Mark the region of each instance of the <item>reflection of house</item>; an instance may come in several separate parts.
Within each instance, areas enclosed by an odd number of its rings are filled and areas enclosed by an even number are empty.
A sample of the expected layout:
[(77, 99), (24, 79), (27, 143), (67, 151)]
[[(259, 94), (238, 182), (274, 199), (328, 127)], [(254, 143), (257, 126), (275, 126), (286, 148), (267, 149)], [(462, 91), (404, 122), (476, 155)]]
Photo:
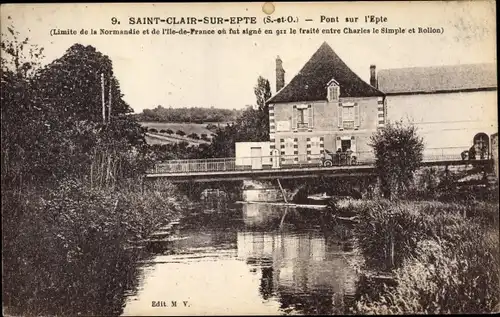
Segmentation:
[(392, 69), (384, 69), (379, 71), (377, 77), (373, 70), (371, 81), (378, 82), (377, 87), (386, 94), (387, 102), (387, 120), (392, 121), (402, 120), (408, 122), (412, 122), (418, 127), (419, 133), (424, 139), (427, 148), (455, 148), (454, 153), (469, 149), (474, 143), (478, 154), (482, 148), (486, 150), (490, 148), (489, 136), (497, 131), (497, 81), (495, 64), (473, 64), (462, 65)]
[(269, 106), (270, 134), (271, 149), (278, 149), (282, 163), (301, 163), (317, 161), (324, 149), (334, 151), (339, 148), (343, 150), (351, 149), (355, 154), (362, 155), (371, 150), (368, 145), (369, 138), (376, 129), (383, 126), (385, 121), (384, 94), (358, 77), (332, 49), (325, 41), (295, 77), (284, 87), (284, 72), (279, 56), (276, 61), (276, 71), (277, 93), (268, 100)]
[(317, 291), (340, 293), (347, 287), (355, 273), (345, 260), (342, 255), (330, 256), (329, 253), (337, 253), (341, 250), (335, 249), (333, 244), (327, 245), (324, 236), (309, 234), (283, 234), (248, 232), (239, 232), (237, 239), (237, 257), (246, 261), (249, 265), (262, 267), (262, 285), (268, 287), (264, 289), (265, 294), (278, 293), (278, 295), (294, 293), (311, 294)]

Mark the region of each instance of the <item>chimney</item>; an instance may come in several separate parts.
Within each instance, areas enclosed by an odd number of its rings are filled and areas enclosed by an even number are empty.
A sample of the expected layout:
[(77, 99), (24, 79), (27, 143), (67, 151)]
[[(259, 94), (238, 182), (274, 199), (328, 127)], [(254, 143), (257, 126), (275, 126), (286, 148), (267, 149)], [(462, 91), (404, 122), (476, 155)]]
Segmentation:
[(378, 88), (378, 86), (376, 74), (376, 66), (374, 65), (370, 65), (370, 85), (376, 88)]
[(284, 70), (282, 65), (282, 61), (279, 56), (277, 56), (276, 61), (276, 92), (277, 92), (283, 88), (285, 84), (285, 70)]

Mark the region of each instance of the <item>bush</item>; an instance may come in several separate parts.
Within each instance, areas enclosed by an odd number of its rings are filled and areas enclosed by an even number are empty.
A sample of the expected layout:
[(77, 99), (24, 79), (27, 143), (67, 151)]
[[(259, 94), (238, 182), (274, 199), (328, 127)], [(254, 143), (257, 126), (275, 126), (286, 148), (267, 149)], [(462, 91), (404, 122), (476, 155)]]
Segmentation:
[(159, 131), (157, 129), (153, 128), (149, 128), (148, 131), (152, 133), (156, 133)]
[(210, 123), (208, 125), (207, 123), (206, 129), (209, 130), (215, 130), (217, 129), (217, 125)]
[(412, 125), (405, 127), (401, 121), (394, 124), (388, 124), (383, 129), (379, 129), (370, 139), (375, 155), (375, 167), (381, 182), (381, 188), (385, 198), (391, 199), (391, 196), (402, 197), (412, 184), (414, 172), (418, 169), (423, 157), (423, 151), (424, 147), (422, 138), (418, 137), (416, 128)]
[(170, 135), (174, 134), (174, 131), (170, 129), (168, 129), (167, 128), (166, 133)]
[(357, 206), (359, 222), (355, 229), (358, 246), (365, 259), (367, 269), (377, 271), (388, 271), (394, 268), (399, 268), (407, 258), (415, 257), (415, 250), (418, 242), (424, 239), (436, 239), (445, 242), (463, 240), (462, 229), (469, 218), (477, 222), (492, 225), (498, 224), (498, 205), (489, 203), (478, 203), (467, 205), (436, 202), (410, 202), (406, 201), (392, 202), (384, 200), (364, 203)]
[(188, 137), (194, 139), (198, 140), (201, 138), (197, 135), (199, 134), (193, 133), (192, 133), (188, 135)]
[(187, 134), (185, 132), (181, 130), (177, 130), (176, 133), (176, 134), (180, 136), (184, 136)]
[(143, 239), (159, 225), (178, 214), (179, 205), (173, 197), (174, 193), (172, 187), (154, 188), (146, 195), (141, 194), (139, 188), (130, 187), (117, 192), (92, 190), (75, 181), (65, 181), (62, 185), (42, 196), (38, 193), (25, 193), (22, 198), (2, 194), (2, 198), (9, 198), (9, 203), (2, 200), (3, 208), (16, 208), (18, 217), (16, 229), (4, 237), (4, 268), (8, 268), (8, 272), (4, 273), (4, 302), (14, 314), (27, 315), (79, 315), (121, 314), (123, 293), (136, 282), (136, 262), (140, 254), (126, 248), (131, 241)]
[(447, 246), (434, 239), (420, 241), (417, 246), (414, 257), (406, 260), (402, 268), (395, 271), (397, 286), (390, 290), (383, 291), (380, 297), (374, 301), (366, 297), (357, 303), (356, 313), (361, 314), (452, 314), (475, 313), (490, 313), (498, 310), (500, 292), (499, 263), (498, 230), (491, 231), (486, 234), (480, 227), (471, 223), (461, 226), (463, 238)]
[(166, 130), (162, 129), (158, 132), (162, 133), (166, 133)]
[(369, 290), (375, 288), (364, 285), (360, 290), (363, 294), (355, 309), (356, 314), (418, 314), (492, 312), (498, 302), (500, 294), (498, 232), (498, 204), (479, 202), (468, 205), (437, 202), (411, 202), (405, 201), (393, 202), (385, 201), (363, 202), (357, 205), (360, 221), (355, 230), (358, 249), (363, 256), (363, 269), (370, 271), (392, 271), (395, 276), (395, 286), (380, 288), (371, 294)]

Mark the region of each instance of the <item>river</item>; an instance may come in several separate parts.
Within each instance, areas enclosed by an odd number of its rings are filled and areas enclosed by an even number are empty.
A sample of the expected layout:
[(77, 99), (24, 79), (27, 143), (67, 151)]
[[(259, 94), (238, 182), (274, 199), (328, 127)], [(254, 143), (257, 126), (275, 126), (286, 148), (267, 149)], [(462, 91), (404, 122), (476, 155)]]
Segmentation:
[(228, 315), (247, 314), (258, 315), (311, 314), (328, 314), (343, 313), (344, 304), (355, 292), (356, 271), (353, 264), (356, 258), (349, 240), (325, 228), (323, 219), (318, 216), (319, 211), (289, 209), (282, 224), (281, 220), (285, 209), (263, 205), (238, 205), (222, 211), (210, 213), (199, 213), (182, 221), (183, 228), (179, 234), (182, 239), (174, 242), (166, 248), (155, 253), (140, 264), (139, 280), (137, 286), (127, 292), (122, 316), (157, 315)]

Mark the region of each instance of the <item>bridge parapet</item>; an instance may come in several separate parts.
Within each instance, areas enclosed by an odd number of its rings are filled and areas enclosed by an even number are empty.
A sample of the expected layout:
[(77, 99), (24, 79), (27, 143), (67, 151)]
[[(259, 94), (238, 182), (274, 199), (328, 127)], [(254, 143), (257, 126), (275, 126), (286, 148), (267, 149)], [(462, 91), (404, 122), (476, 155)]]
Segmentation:
[[(322, 167), (325, 157), (321, 154), (307, 155), (291, 155), (248, 157), (242, 157), (198, 159), (172, 160), (162, 163), (157, 164), (148, 174), (180, 174), (210, 172), (227, 172), (240, 171), (263, 170), (300, 169), (314, 167)], [(434, 163), (465, 160), (462, 156), (463, 148), (432, 148), (424, 150), (423, 157), (423, 163)], [(349, 156), (344, 153), (333, 153), (337, 155), (337, 160), (333, 160), (332, 165), (337, 167), (348, 166), (373, 166), (375, 162), (375, 158), (372, 151), (362, 152), (354, 152)], [(264, 162), (271, 162), (272, 166)]]

